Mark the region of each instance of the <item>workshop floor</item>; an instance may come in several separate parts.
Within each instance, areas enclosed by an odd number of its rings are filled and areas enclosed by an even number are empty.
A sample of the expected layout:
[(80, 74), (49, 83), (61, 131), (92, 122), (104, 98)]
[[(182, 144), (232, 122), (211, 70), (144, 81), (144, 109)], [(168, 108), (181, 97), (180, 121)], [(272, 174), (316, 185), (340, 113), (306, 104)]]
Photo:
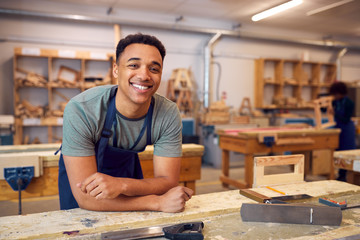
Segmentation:
[[(196, 182), (196, 194), (204, 194), (213, 192), (217, 192), (230, 190), (226, 188), (223, 188), (221, 182), (219, 181), (219, 177), (221, 174), (221, 169), (217, 169), (210, 166), (203, 166), (201, 170), (201, 180)], [(26, 199), (22, 199), (22, 215), (26, 214), (43, 212), (59, 210), (59, 201), (58, 196), (47, 196), (49, 197), (30, 198)], [(18, 215), (19, 207), (18, 200), (12, 200), (10, 201), (0, 201), (0, 217), (5, 216)], [(244, 179), (244, 169), (242, 163), (236, 163), (231, 165), (230, 172), (230, 177), (237, 179)], [(307, 181), (320, 180), (326, 178), (319, 176), (315, 177), (311, 177), (306, 179)], [(287, 170), (282, 169), (272, 169), (276, 173)], [(235, 188), (230, 186), (230, 189), (237, 189)]]

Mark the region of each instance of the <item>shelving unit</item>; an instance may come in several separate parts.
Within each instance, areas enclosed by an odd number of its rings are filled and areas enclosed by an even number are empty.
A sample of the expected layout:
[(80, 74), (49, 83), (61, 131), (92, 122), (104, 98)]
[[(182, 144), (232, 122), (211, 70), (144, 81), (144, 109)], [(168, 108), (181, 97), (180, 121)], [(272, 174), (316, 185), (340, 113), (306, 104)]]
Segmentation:
[(284, 59), (267, 58), (255, 59), (255, 108), (270, 109), (280, 108), (287, 109), (304, 109), (313, 107), (312, 100), (317, 98), (320, 93), (327, 93), (329, 86), (335, 81), (336, 73), (336, 64)]
[[(22, 144), (42, 142), (52, 143), (61, 141), (62, 135), (62, 117), (64, 108), (68, 100), (79, 93), (85, 90), (99, 85), (112, 84), (116, 82), (111, 73), (114, 56), (106, 53), (96, 53), (92, 52), (48, 49), (30, 48), (15, 48), (13, 62), (14, 92), (15, 122), (15, 127), (14, 144)], [(39, 134), (42, 136), (46, 135), (47, 139), (29, 136)]]

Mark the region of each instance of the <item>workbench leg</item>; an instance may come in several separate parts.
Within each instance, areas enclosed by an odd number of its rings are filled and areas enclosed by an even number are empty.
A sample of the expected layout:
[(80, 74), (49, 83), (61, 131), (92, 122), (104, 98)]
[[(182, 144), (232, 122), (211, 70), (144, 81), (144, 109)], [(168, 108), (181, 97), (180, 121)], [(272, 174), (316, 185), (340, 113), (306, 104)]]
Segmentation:
[[(229, 151), (227, 150), (222, 150), (222, 172), (223, 176), (228, 177), (229, 177)], [(222, 186), (226, 188), (230, 187), (229, 186), (229, 184), (222, 182)]]
[(245, 180), (246, 188), (252, 188), (253, 182), (254, 164), (254, 155), (252, 154), (245, 154)]
[(347, 170), (346, 177), (346, 182), (353, 184), (355, 184), (355, 175), (353, 171), (349, 170)]
[(304, 156), (305, 167), (304, 170), (304, 179), (305, 177), (305, 176), (310, 175), (312, 170), (311, 167), (313, 159), (312, 158), (312, 151), (308, 151), (304, 152), (294, 153), (295, 154), (303, 154)]
[(335, 172), (334, 163), (334, 159), (333, 154), (334, 156), (334, 150), (332, 149), (329, 151), (331, 152), (330, 155), (331, 156), (330, 163), (330, 169), (329, 178), (330, 180), (334, 180), (335, 178)]

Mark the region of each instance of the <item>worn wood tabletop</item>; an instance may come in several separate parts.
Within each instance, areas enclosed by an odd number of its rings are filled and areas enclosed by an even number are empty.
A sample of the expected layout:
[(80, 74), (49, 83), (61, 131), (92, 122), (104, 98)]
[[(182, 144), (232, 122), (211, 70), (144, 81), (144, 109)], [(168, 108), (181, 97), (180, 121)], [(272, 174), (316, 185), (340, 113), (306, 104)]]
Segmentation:
[[(200, 220), (205, 223), (204, 233), (205, 239), (287, 239), (291, 238), (300, 239), (331, 239), (360, 233), (360, 209), (356, 208), (343, 211), (343, 218), (341, 226), (333, 227), (323, 226), (265, 223), (242, 223), (240, 215), (240, 210), (242, 203), (254, 203), (254, 201), (239, 194), (239, 190), (228, 191), (194, 196), (187, 204), (184, 212), (174, 214), (148, 211), (140, 212), (97, 212), (80, 209), (39, 213), (22, 216), (0, 217), (0, 239), (44, 239), (65, 238), (100, 239), (101, 233), (127, 229)], [(304, 193), (314, 196), (312, 200), (316, 204), (319, 196), (328, 196), (339, 199), (346, 198), (349, 203), (359, 201), (360, 186), (332, 180), (308, 182), (275, 186), (278, 190), (290, 195)], [(253, 188), (257, 192), (272, 197), (281, 195), (266, 188)]]

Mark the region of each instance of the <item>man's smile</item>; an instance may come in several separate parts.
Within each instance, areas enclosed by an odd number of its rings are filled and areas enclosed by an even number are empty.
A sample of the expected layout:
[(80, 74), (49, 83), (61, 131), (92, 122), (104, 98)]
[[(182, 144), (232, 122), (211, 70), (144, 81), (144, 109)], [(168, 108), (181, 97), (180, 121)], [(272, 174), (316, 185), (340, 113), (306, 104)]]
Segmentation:
[(132, 86), (140, 90), (146, 90), (152, 88), (152, 86), (146, 86), (138, 84), (132, 83), (130, 83)]

